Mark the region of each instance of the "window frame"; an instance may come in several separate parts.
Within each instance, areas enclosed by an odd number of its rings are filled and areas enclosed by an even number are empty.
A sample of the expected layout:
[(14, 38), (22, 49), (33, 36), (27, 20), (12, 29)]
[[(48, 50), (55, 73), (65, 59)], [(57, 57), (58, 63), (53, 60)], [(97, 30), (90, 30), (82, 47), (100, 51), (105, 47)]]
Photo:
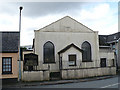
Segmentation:
[[(2, 57), (2, 74), (12, 74), (12, 57)], [(10, 59), (10, 64), (7, 64), (5, 63), (5, 67), (6, 67), (6, 64), (9, 67), (9, 65), (11, 66), (11, 68), (7, 68), (7, 69), (10, 69), (10, 71), (6, 71), (6, 68), (5, 68), (5, 71), (3, 70), (4, 69), (4, 64), (3, 61), (4, 59), (9, 58)], [(5, 62), (6, 62), (6, 61)]]
[[(43, 45), (43, 64), (52, 64), (53, 63), (54, 64), (55, 63), (55, 47), (54, 44), (51, 41), (48, 41)], [(51, 43), (51, 45), (53, 45), (53, 48), (52, 49), (53, 49), (53, 61), (50, 61), (48, 60), (48, 62), (45, 60), (45, 46), (47, 43)], [(47, 48), (46, 49), (47, 49)], [(49, 50), (49, 49), (48, 49)], [(49, 52), (50, 52), (50, 51)]]
[[(107, 58), (100, 58), (100, 67), (104, 67), (102, 68), (107, 67)], [(102, 60), (105, 60), (105, 66), (103, 65), (102, 64)]]
[[(84, 51), (82, 52), (82, 62), (92, 62), (92, 49), (91, 49), (91, 44), (88, 41), (84, 41), (81, 46), (81, 49)], [(86, 47), (83, 45), (86, 43), (89, 45), (89, 47)], [(88, 54), (88, 53), (85, 48), (89, 48), (89, 51), (90, 53)], [(84, 58), (86, 56), (86, 58)], [(89, 56), (89, 58), (87, 58)], [(84, 48), (85, 47), (85, 48)], [(85, 50), (84, 49), (85, 49)], [(86, 54), (85, 54), (86, 53)]]
[[(74, 61), (74, 65), (71, 65), (69, 64), (69, 66), (76, 66), (77, 64), (76, 64), (76, 61), (77, 61), (77, 55), (76, 54), (70, 54), (68, 55), (68, 61), (70, 63), (70, 56), (75, 56), (75, 60), (73, 60)], [(72, 60), (71, 60), (72, 61)]]

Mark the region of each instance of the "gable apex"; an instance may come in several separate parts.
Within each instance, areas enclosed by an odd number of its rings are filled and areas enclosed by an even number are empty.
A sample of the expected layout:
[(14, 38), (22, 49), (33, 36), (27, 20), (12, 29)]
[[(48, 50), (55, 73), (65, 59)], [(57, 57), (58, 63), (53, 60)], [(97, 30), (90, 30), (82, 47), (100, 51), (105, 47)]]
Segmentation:
[(78, 47), (72, 43), (73, 44), (71, 44), (67, 46), (63, 49), (58, 52), (58, 54), (63, 53), (72, 47), (73, 47), (79, 51), (82, 52), (84, 51)]
[(44, 27), (38, 30), (34, 30), (36, 31), (45, 32), (74, 32), (89, 33), (94, 33), (94, 31), (89, 28), (81, 23), (74, 19), (69, 16), (66, 16), (62, 18)]

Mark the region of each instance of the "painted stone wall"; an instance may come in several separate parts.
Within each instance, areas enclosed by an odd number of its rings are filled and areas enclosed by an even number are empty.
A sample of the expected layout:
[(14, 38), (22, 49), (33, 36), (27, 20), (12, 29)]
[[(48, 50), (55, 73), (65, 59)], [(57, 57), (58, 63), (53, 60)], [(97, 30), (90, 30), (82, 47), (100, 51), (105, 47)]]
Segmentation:
[[(84, 67), (93, 65), (94, 67), (99, 66), (99, 63), (96, 61), (99, 61), (99, 47), (98, 36), (98, 32), (96, 31), (94, 31), (82, 24), (68, 16), (65, 17), (41, 29), (33, 31), (35, 32), (35, 40), (34, 44), (35, 48), (34, 51), (36, 55), (37, 53), (39, 60), (39, 64), (38, 69), (41, 70), (48, 69), (49, 66), (50, 68), (49, 67), (50, 72), (58, 72), (59, 70), (59, 59), (58, 52), (67, 46), (73, 43), (74, 44), (81, 49), (81, 46), (84, 41), (88, 41), (91, 45), (92, 55), (92, 59), (93, 63), (84, 63)], [(43, 48), (44, 44), (48, 41), (50, 41), (54, 44), (55, 48), (55, 63), (51, 64), (47, 65), (49, 64), (43, 64)]]
[[(113, 51), (110, 50), (112, 49), (100, 49), (99, 54), (101, 59), (102, 58), (106, 58), (106, 62), (107, 66), (112, 66), (116, 66), (115, 56)], [(114, 58), (114, 62), (113, 60)], [(113, 65), (113, 64), (114, 64), (115, 65)]]
[(22, 81), (48, 81), (50, 79), (49, 76), (49, 71), (24, 71), (22, 74)]
[(72, 69), (74, 70), (70, 69), (72, 70), (68, 69), (67, 71), (67, 69), (65, 70), (60, 71), (62, 72), (62, 79), (76, 79), (90, 77), (98, 76), (109, 75), (115, 75), (116, 73), (116, 68), (114, 67), (106, 67), (104, 68), (95, 68), (81, 69)]
[[(80, 63), (82, 60), (82, 52), (79, 51), (73, 47), (72, 47), (66, 51), (59, 56), (62, 57), (62, 69), (67, 69), (70, 68), (68, 69), (73, 68), (79, 68), (80, 67)], [(70, 54), (75, 54), (76, 56), (76, 65), (74, 66), (69, 66), (69, 62), (68, 55), (72, 55)]]
[[(0, 79), (3, 78), (1, 79), (14, 78), (18, 78), (18, 66), (19, 54), (17, 53), (2, 53), (2, 56), (1, 58), (0, 56), (0, 68), (1, 66), (0, 71), (0, 76), (1, 74)], [(2, 74), (2, 58), (3, 57), (12, 57), (12, 74)]]
[(95, 65), (99, 66), (99, 63), (96, 62), (99, 61), (99, 48), (98, 39), (97, 35), (98, 36), (97, 32), (95, 33), (80, 33), (64, 32), (35, 32), (35, 54), (39, 55), (39, 64), (38, 69), (42, 70), (44, 69), (48, 69), (48, 64), (43, 64), (43, 46), (47, 41), (51, 41), (54, 44), (55, 48), (55, 62), (57, 62), (53, 64), (49, 64), (50, 66), (50, 70), (54, 72), (57, 71), (59, 71), (59, 59), (58, 52), (64, 48), (68, 45), (70, 45), (72, 43), (76, 45), (77, 47), (81, 48), (81, 46), (84, 41), (88, 41), (91, 45), (92, 56), (92, 60), (94, 63), (95, 64), (91, 63), (84, 63), (84, 67), (87, 66)]
[[(62, 75), (62, 77), (61, 75), (62, 79), (77, 79), (89, 77), (99, 76), (108, 75), (115, 75), (116, 73), (116, 68), (114, 67), (106, 67), (108, 68), (104, 67), (106, 68), (94, 68), (80, 69), (65, 69), (61, 71)], [(23, 74), (22, 81), (45, 81), (50, 80), (49, 73), (49, 71), (25, 71)]]

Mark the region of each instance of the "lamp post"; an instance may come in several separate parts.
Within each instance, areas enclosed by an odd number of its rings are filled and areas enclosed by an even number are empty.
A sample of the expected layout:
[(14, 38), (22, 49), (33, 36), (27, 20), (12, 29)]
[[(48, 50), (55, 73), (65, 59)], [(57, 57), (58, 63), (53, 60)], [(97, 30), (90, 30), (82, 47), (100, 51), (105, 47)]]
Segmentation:
[[(20, 34), (19, 37), (19, 77), (18, 81), (21, 81), (21, 56), (20, 43)], [(23, 8), (21, 5), (19, 8), (20, 12), (19, 23), (19, 34), (21, 31), (21, 12)]]

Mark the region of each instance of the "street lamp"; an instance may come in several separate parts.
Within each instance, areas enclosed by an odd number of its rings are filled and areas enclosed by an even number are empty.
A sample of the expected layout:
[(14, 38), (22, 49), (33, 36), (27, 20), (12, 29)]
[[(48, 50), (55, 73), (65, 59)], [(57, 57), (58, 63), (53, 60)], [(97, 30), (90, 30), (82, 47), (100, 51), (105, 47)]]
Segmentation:
[[(21, 57), (20, 44), (20, 34), (19, 37), (19, 77), (18, 81), (21, 81)], [(19, 35), (21, 31), (21, 12), (23, 8), (21, 5), (19, 8), (20, 12), (19, 23)]]

